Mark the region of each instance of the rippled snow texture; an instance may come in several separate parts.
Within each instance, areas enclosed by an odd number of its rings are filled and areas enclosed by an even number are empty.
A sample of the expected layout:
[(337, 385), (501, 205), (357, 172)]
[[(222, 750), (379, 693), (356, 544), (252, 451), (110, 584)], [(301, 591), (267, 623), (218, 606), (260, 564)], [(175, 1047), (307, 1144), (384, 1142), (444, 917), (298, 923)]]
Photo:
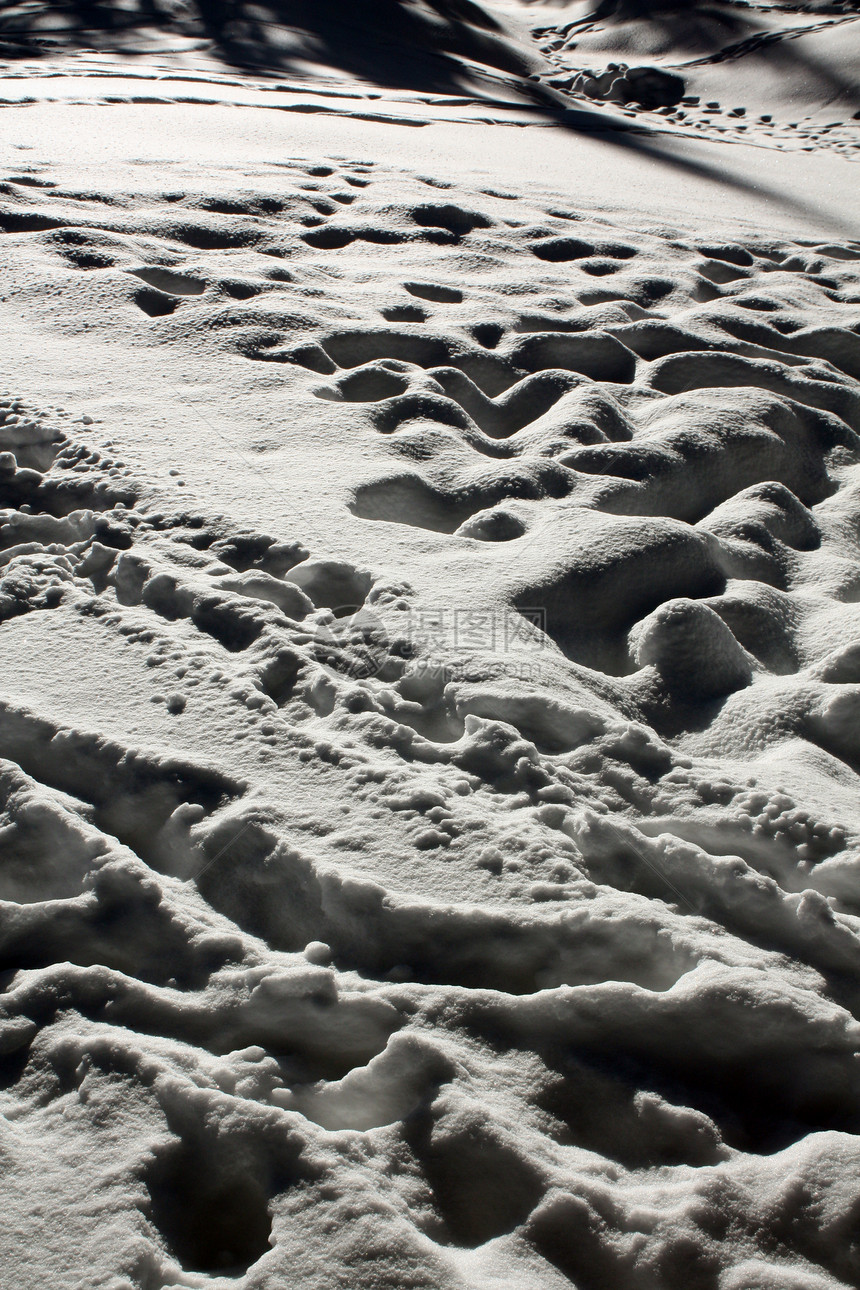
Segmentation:
[[(8, 282), (58, 337), (86, 333), (116, 347), (190, 356), (210, 390), (258, 377), (269, 430), (252, 450), (284, 496), (211, 512), (199, 497), (155, 505), (146, 469), (110, 447), (122, 428), (15, 397), (0, 402), (0, 616), (2, 792), (0, 1146), (15, 1286), (475, 1287), (683, 1290), (813, 1290), (858, 1284), (860, 912), (857, 786), (860, 767), (860, 243), (789, 243), (747, 231), (730, 241), (617, 224), (554, 202), (475, 190), (342, 159), (126, 192), (72, 188), (45, 167), (6, 176), (0, 209)], [(320, 474), (320, 497), (340, 499), (328, 539), (290, 511), (292, 419), (338, 450), (343, 474)]]

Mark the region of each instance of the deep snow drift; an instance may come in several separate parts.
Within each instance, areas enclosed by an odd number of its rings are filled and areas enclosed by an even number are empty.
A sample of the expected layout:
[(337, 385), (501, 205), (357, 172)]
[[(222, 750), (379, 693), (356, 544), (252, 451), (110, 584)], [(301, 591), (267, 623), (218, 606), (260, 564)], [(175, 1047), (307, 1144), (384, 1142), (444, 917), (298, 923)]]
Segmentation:
[[(38, 100), (0, 113), (1, 322), (8, 395), (0, 400), (0, 1151), (3, 1273), (11, 1287), (539, 1290), (831, 1290), (860, 1282), (860, 804), (860, 242), (850, 236), (852, 125), (810, 158), (766, 120), (750, 149), (727, 127), (628, 99), (616, 73), (597, 107), (582, 70), (651, 65), (697, 94), (679, 45), (717, 76), (722, 35), (727, 19), (857, 33), (846, 7), (716, 6), (704, 53), (679, 19), (661, 45), (652, 20), (610, 6), (599, 22), (578, 6), (498, 6), (492, 57), (457, 101), (412, 77), (372, 90), (366, 66), (302, 72), (334, 105), (226, 68), (218, 43), (168, 53), (184, 75), (192, 62), (216, 103), (177, 105), (152, 68), (166, 48), (75, 54), (60, 42), (17, 49), (4, 90)], [(148, 84), (111, 106), (88, 57)], [(483, 27), (460, 5), (458, 37), (439, 56), (470, 60)], [(772, 169), (759, 192), (717, 175)], [(805, 86), (812, 135), (821, 86)], [(513, 76), (501, 97), (485, 78)]]

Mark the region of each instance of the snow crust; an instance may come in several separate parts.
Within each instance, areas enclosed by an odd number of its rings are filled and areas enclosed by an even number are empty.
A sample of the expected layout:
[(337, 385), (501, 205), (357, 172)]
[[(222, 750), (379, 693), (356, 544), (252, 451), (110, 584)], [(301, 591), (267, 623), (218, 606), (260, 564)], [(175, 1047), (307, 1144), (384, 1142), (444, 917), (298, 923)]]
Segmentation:
[[(577, 174), (502, 187), (490, 153), (511, 123), (463, 124), (462, 141), (495, 136), (487, 154), (427, 160), (424, 130), (391, 124), (404, 99), (388, 94), (374, 124), (346, 109), (326, 126), (271, 126), (268, 155), (239, 160), (252, 107), (213, 107), (211, 121), (238, 121), (221, 162), (195, 155), (196, 106), (162, 129), (164, 105), (10, 106), (0, 174), (1, 320), (9, 391), (0, 401), (0, 1159), (5, 1187), (0, 1236), (10, 1286), (165, 1290), (169, 1287), (508, 1290), (830, 1290), (858, 1285), (860, 913), (860, 242), (844, 233), (850, 210), (740, 218), (639, 208), (608, 181), (602, 208), (577, 197)], [(529, 67), (544, 67), (550, 6), (499, 7), (493, 47), (531, 113)], [(618, 14), (590, 36), (588, 56), (623, 39), (677, 75), (666, 44), (648, 46), (634, 16)], [(75, 143), (74, 123), (111, 117), (116, 136)], [(138, 155), (140, 113), (152, 112), (154, 155)], [(412, 163), (385, 150), (395, 128), (410, 136)], [(533, 127), (536, 150), (557, 148), (558, 124)], [(437, 107), (426, 96), (410, 110), (429, 123)], [(367, 151), (342, 150), (363, 129)]]

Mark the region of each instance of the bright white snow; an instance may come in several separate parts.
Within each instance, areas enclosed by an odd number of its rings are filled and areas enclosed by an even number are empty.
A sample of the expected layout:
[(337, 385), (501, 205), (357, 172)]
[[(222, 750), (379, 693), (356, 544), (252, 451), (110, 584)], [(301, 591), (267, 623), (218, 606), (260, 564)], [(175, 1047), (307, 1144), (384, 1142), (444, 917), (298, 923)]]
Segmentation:
[(856, 6), (716, 5), (652, 14), (646, 5), (438, 5), (346, 6), (295, 6), (262, 58), (257, 10), (229, 28), (233, 61), (182, 0), (173, 21), (79, 32), (61, 7), (13, 7), (4, 32), (0, 125), (0, 315), (7, 396), (0, 399), (0, 1235), (5, 1283), (17, 1290), (282, 1290), (835, 1290), (860, 1281), (860, 805), (860, 236), (856, 228)]

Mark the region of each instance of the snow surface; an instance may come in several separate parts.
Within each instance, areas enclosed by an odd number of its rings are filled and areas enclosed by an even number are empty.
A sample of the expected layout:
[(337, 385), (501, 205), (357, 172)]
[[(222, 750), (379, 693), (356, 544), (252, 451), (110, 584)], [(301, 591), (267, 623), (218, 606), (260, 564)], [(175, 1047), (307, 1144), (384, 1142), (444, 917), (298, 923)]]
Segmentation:
[(148, 6), (7, 5), (0, 124), (0, 321), (7, 395), (0, 399), (0, 1247), (9, 1290), (332, 1290), (828, 1290), (860, 1284), (860, 239), (856, 224), (858, 12), (851, 4), (491, 4), (231, 6), (155, 1)]

